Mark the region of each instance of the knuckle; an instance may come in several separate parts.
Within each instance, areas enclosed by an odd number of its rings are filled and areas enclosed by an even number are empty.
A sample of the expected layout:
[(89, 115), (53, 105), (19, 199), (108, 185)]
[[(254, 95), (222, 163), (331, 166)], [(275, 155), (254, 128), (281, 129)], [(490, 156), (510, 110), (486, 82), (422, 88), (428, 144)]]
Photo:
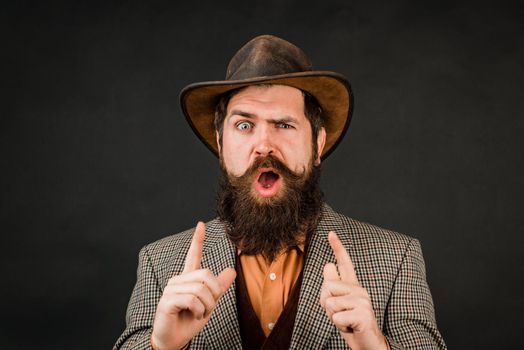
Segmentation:
[(176, 310), (177, 309), (179, 305), (178, 305), (177, 301), (172, 299), (173, 300), (169, 300), (162, 304), (162, 306), (161, 307), (159, 303), (159, 310), (160, 308), (163, 312), (167, 313), (172, 310)]
[(211, 278), (214, 277), (214, 276), (210, 269), (208, 268), (204, 268), (206, 269), (202, 269), (202, 271), (203, 277), (207, 278)]
[(204, 283), (199, 283), (197, 287), (196, 286), (196, 290), (197, 294), (201, 294), (205, 292), (207, 288)]
[(334, 312), (334, 311), (336, 308), (337, 304), (337, 300), (334, 298), (329, 298), (325, 301), (325, 305), (326, 309), (330, 311), (330, 312)]
[(341, 313), (333, 313), (331, 317), (332, 320), (334, 324), (338, 326), (342, 324), (341, 320), (342, 316)]
[(199, 302), (198, 303), (198, 298), (194, 295), (190, 295), (188, 302), (191, 306), (196, 307), (198, 306)]
[(326, 298), (324, 301), (324, 303), (326, 307), (326, 308), (331, 309), (333, 305), (333, 298)]

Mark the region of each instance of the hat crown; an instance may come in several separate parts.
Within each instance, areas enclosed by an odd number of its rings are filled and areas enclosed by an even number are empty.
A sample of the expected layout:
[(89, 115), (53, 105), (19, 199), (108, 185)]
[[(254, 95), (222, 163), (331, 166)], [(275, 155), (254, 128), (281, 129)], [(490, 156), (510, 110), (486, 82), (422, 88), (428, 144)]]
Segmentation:
[(238, 80), (300, 72), (312, 71), (312, 66), (311, 62), (307, 56), (301, 49), (287, 41), (271, 35), (263, 35), (254, 38), (242, 47), (232, 58), (228, 66), (226, 74), (226, 80)]

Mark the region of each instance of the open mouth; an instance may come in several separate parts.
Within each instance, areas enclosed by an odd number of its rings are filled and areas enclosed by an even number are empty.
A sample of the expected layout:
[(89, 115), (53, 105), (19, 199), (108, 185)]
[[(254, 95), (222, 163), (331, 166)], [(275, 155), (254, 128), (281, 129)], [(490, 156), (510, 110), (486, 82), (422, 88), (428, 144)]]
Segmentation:
[(270, 188), (276, 183), (280, 176), (272, 171), (266, 171), (261, 173), (258, 179), (258, 182), (263, 188), (268, 189)]

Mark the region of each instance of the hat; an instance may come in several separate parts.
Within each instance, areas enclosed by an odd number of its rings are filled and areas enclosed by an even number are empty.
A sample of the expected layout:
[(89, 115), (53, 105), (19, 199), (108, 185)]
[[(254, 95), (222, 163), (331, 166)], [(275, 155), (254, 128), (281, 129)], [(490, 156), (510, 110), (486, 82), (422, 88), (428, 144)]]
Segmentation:
[(215, 109), (221, 95), (229, 91), (252, 85), (263, 84), (277, 84), (290, 86), (307, 92), (316, 98), (322, 108), (322, 116), (326, 133), (326, 142), (321, 158), (325, 159), (336, 147), (343, 137), (350, 123), (353, 106), (353, 96), (349, 82), (343, 75), (329, 71), (319, 71), (313, 70), (311, 62), (304, 52), (296, 46), (280, 38), (270, 35), (263, 35), (254, 38), (242, 47), (233, 57), (229, 63), (226, 74), (225, 80), (193, 83), (185, 87), (180, 94), (180, 101), (183, 112), (189, 124), (195, 133), (212, 152), (218, 156), (214, 123)]

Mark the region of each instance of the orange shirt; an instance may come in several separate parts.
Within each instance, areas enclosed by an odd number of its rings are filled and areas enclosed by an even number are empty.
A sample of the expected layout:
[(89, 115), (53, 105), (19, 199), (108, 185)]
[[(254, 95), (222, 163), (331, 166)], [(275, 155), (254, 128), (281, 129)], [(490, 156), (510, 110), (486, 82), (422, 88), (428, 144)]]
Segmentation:
[(304, 260), (303, 246), (292, 249), (286, 253), (280, 255), (269, 265), (261, 255), (252, 256), (240, 254), (240, 262), (250, 300), (254, 310), (259, 320), (265, 335), (268, 336), (276, 323), (280, 315), (301, 272)]

